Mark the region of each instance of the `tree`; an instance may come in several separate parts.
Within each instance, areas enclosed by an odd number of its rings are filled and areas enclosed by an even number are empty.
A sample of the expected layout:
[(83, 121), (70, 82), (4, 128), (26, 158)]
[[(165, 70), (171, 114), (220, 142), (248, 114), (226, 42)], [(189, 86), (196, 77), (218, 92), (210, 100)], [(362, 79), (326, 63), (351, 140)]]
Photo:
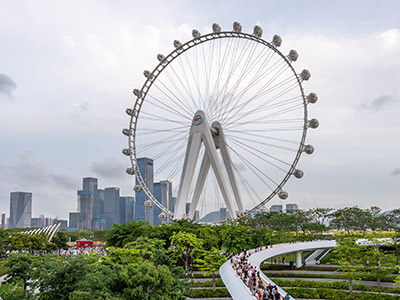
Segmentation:
[(30, 278), (31, 280), (33, 259), (31, 255), (26, 253), (11, 253), (9, 256), (5, 265), (8, 269), (6, 279), (7, 282), (15, 283), (22, 282), (23, 286), (23, 298), (28, 298), (28, 293), (27, 288), (29, 284)]
[(380, 246), (380, 242), (376, 239), (368, 239), (368, 244), (367, 251), (364, 252), (364, 260), (368, 268), (364, 270), (377, 278), (378, 289), (381, 287), (381, 278), (385, 275), (391, 273), (391, 268), (390, 270), (391, 265), (387, 263), (388, 255), (384, 253)]
[(193, 253), (200, 250), (203, 244), (202, 240), (198, 239), (194, 234), (181, 231), (179, 232), (175, 232), (170, 238), (171, 245), (169, 250), (175, 257), (179, 257), (183, 260), (185, 270), (188, 271), (189, 267), (189, 263), (190, 259), (193, 259)]
[(205, 271), (206, 277), (210, 274), (212, 275), (213, 289), (214, 293), (216, 290), (216, 284), (215, 275), (219, 270), (220, 266), (227, 260), (226, 256), (222, 254), (222, 251), (215, 248), (213, 248), (209, 251), (203, 251), (202, 256), (202, 258), (195, 259), (196, 265), (194, 265), (202, 271)]
[(335, 247), (332, 251), (336, 258), (333, 262), (340, 266), (339, 269), (347, 280), (349, 284), (350, 296), (353, 292), (353, 281), (358, 279), (359, 275), (359, 267), (361, 266), (362, 262), (361, 246), (356, 244), (356, 238), (347, 237), (339, 240), (339, 246)]
[(148, 259), (153, 258), (154, 254), (157, 250), (162, 250), (165, 244), (166, 243), (162, 240), (154, 238), (150, 238), (144, 236), (138, 237), (135, 241), (127, 243), (124, 248), (130, 249), (134, 249), (138, 250), (140, 254), (145, 260)]
[(394, 243), (395, 247), (396, 260), (396, 264), (399, 265), (399, 253), (400, 233), (400, 209), (395, 209), (390, 212), (387, 216), (387, 221), (388, 227), (389, 229), (394, 231), (395, 233)]
[(222, 249), (226, 251), (230, 254), (238, 253), (242, 252), (243, 249), (247, 249), (251, 248), (252, 244), (251, 236), (250, 236), (248, 228), (242, 225), (224, 224), (220, 229), (220, 233), (222, 241)]

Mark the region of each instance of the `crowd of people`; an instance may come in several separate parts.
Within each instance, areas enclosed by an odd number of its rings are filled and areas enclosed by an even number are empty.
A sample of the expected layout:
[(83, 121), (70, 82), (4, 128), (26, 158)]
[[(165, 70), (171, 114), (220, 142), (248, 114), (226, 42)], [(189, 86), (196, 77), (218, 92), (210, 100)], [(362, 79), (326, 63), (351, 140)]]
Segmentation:
[[(263, 300), (287, 300), (291, 299), (288, 293), (285, 296), (281, 295), (276, 285), (272, 285), (272, 283), (267, 283), (262, 279), (260, 275), (260, 271), (254, 266), (250, 265), (249, 258), (252, 252), (245, 250), (240, 254), (236, 255), (231, 258), (230, 262), (232, 267), (235, 271), (237, 276), (239, 277), (250, 290), (252, 294), (258, 299)], [(256, 249), (257, 252), (260, 249)]]
[(83, 247), (79, 248), (75, 246), (71, 246), (66, 250), (59, 250), (58, 254), (61, 255), (71, 255), (69, 256), (76, 255), (93, 255), (95, 254), (108, 255), (106, 248), (102, 246), (87, 247)]

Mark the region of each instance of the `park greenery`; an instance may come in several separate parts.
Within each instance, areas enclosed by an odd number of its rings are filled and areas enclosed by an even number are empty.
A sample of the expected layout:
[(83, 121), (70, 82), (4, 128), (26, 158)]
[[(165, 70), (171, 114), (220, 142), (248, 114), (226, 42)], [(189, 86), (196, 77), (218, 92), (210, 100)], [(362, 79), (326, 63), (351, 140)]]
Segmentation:
[[(150, 300), (185, 299), (185, 294), (193, 297), (228, 296), (226, 289), (222, 288), (218, 273), (219, 267), (230, 256), (243, 250), (285, 242), (306, 241), (333, 237), (324, 234), (329, 231), (334, 233), (340, 245), (327, 256), (332, 269), (340, 272), (339, 278), (347, 280), (339, 284), (310, 283), (303, 285), (301, 283), (285, 284), (296, 297), (302, 297), (307, 293), (315, 296), (317, 288), (326, 299), (334, 299), (339, 294), (351, 300), (353, 290), (365, 292), (386, 291), (379, 285), (381, 281), (397, 281), (400, 285), (400, 278), (393, 274), (398, 271), (398, 245), (400, 237), (400, 209), (383, 215), (377, 206), (369, 209), (345, 208), (336, 210), (321, 208), (276, 213), (264, 212), (248, 217), (216, 224), (203, 224), (182, 220), (156, 226), (140, 221), (135, 221), (117, 225), (103, 232), (95, 231), (58, 232), (50, 243), (43, 236), (26, 234), (15, 230), (0, 230), (0, 255), (4, 258), (0, 268), (1, 275), (5, 275), (5, 281), (0, 287), (0, 296), (3, 300), (24, 299), (59, 299), (63, 300), (88, 299), (139, 299)], [(84, 237), (88, 239), (102, 240), (107, 243), (107, 256), (103, 253), (94, 253), (80, 256), (58, 255), (62, 249), (67, 249), (66, 243), (69, 239), (73, 241)], [(190, 278), (210, 278), (209, 283), (205, 282), (203, 286), (211, 286), (212, 290), (193, 289)], [(369, 290), (354, 282), (361, 279), (377, 280), (377, 288)], [(382, 237), (392, 237), (393, 244), (383, 248), (376, 239)], [(366, 238), (370, 241), (368, 245), (360, 245), (355, 242), (357, 238)], [(348, 292), (340, 291), (340, 284)], [(398, 294), (397, 289), (389, 292)], [(265, 264), (268, 268), (277, 266)], [(366, 299), (376, 299), (369, 295)]]

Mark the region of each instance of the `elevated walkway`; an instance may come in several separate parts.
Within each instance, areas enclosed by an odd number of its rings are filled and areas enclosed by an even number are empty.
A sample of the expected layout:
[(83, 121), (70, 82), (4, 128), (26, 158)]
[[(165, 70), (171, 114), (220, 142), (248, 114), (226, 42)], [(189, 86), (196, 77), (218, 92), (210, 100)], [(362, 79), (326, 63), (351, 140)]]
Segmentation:
[[(279, 244), (257, 252), (251, 251), (252, 254), (249, 258), (250, 264), (256, 267), (260, 272), (260, 275), (265, 282), (275, 285), (273, 281), (260, 271), (260, 265), (264, 261), (272, 257), (294, 252), (296, 252), (301, 263), (301, 251), (312, 251), (318, 249), (330, 249), (336, 246), (336, 241), (323, 240), (321, 241)], [(229, 292), (233, 300), (252, 300), (257, 299), (251, 293), (249, 289), (236, 274), (235, 270), (230, 266), (230, 259), (221, 266), (219, 271), (221, 278)], [(277, 285), (279, 293), (284, 296), (287, 293)]]

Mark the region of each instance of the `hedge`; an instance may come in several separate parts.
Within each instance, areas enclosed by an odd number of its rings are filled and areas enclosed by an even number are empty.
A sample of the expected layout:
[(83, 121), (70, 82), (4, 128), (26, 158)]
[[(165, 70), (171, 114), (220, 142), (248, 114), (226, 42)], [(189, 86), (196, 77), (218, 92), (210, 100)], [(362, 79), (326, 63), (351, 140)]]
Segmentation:
[[(336, 275), (332, 274), (322, 274), (292, 273), (271, 273), (265, 272), (265, 275), (272, 278), (275, 277), (299, 278), (318, 278), (339, 279), (345, 279), (344, 275), (340, 274)], [(359, 280), (371, 281), (375, 281), (377, 280), (376, 276), (370, 275), (366, 275), (360, 274), (359, 276)], [(386, 275), (381, 277), (381, 281), (384, 282), (393, 282), (396, 277), (396, 275)]]
[(226, 297), (230, 297), (230, 295), (227, 289), (225, 288), (221, 288), (223, 289), (217, 289), (215, 292), (211, 289), (195, 289), (189, 290), (184, 293), (186, 297), (187, 296), (193, 298), (209, 298)]
[(292, 296), (296, 298), (315, 299), (329, 299), (352, 300), (357, 300), (361, 299), (366, 300), (389, 300), (400, 299), (400, 296), (396, 295), (390, 295), (379, 293), (354, 292), (351, 297), (349, 292), (336, 290), (319, 288), (315, 289), (305, 288), (287, 288), (286, 291)]

